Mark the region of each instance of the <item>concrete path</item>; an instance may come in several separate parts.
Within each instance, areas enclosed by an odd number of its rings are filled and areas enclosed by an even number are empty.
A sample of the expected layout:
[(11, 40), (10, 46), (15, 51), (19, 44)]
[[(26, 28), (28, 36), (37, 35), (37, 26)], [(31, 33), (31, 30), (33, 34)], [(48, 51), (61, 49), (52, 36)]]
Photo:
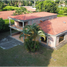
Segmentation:
[(4, 49), (9, 49), (15, 46), (19, 45), (23, 45), (23, 43), (9, 36), (1, 40), (0, 41), (0, 47)]

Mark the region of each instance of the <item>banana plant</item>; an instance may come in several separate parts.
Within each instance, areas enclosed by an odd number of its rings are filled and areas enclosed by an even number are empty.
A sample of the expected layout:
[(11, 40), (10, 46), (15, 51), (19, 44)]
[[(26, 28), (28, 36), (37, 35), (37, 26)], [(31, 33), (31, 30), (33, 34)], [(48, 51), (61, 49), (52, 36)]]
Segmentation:
[(42, 30), (39, 30), (38, 33), (39, 36), (44, 38), (44, 42), (46, 40), (46, 36)]

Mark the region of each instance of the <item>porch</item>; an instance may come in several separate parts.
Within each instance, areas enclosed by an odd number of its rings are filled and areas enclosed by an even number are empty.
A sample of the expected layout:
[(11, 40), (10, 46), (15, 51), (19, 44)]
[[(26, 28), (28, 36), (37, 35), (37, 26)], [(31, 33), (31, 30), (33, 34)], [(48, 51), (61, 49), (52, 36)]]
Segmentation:
[(12, 25), (9, 26), (9, 27), (15, 30), (22, 31), (23, 29), (23, 28), (18, 26)]
[(20, 35), (21, 33), (22, 32), (19, 32), (12, 34), (11, 37), (17, 40), (22, 42), (23, 44), (24, 42), (24, 37), (19, 38)]

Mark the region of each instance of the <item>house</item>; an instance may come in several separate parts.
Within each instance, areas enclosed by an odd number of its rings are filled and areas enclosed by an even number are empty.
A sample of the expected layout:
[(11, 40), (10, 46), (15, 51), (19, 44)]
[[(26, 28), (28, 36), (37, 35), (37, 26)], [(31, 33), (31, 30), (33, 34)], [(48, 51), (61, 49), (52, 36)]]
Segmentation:
[[(45, 46), (47, 46), (56, 49), (54, 48), (58, 48), (56, 47), (62, 44), (61, 43), (65, 42), (67, 39), (67, 17), (57, 17), (57, 14), (53, 13), (45, 12), (35, 12), (37, 13), (26, 14), (14, 16), (10, 16), (9, 18), (9, 22), (10, 26), (9, 24), (10, 29), (10, 33), (11, 33), (11, 29), (13, 29), (18, 31), (20, 32), (14, 35), (13, 33), (12, 37), (13, 37), (20, 40), (19, 38), (20, 33), (23, 29), (25, 25), (32, 25), (34, 23), (38, 24), (44, 32), (46, 34), (46, 38), (45, 42), (43, 37), (38, 38), (40, 39), (38, 40)], [(13, 25), (10, 23), (10, 19), (14, 20), (14, 24)], [(25, 38), (24, 36), (21, 40), (23, 42), (24, 42), (24, 38)]]

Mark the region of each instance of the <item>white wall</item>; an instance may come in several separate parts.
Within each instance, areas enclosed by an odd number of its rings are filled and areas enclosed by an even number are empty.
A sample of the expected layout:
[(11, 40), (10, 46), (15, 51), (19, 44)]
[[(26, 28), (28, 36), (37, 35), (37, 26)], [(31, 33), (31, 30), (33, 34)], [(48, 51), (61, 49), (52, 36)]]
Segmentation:
[(48, 46), (53, 47), (51, 48), (55, 48), (56, 42), (56, 36), (52, 35), (48, 35)]

